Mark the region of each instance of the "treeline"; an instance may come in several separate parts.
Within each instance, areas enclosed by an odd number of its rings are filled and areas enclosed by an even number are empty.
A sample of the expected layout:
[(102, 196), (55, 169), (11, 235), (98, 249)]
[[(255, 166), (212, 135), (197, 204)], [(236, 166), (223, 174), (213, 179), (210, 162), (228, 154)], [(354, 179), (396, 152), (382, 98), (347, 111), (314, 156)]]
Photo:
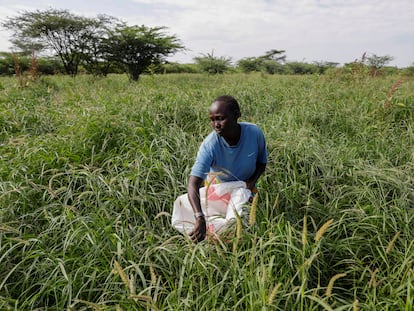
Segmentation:
[[(361, 60), (350, 63), (339, 68), (337, 63), (323, 62), (316, 62), (312, 63), (300, 62), (278, 62), (270, 60), (263, 60), (259, 58), (248, 58), (240, 60), (233, 65), (229, 59), (211, 57), (207, 55), (202, 57), (196, 58), (194, 63), (187, 63), (183, 64), (175, 62), (166, 62), (158, 64), (153, 64), (149, 66), (144, 70), (144, 74), (198, 73), (220, 74), (225, 73), (251, 73), (258, 72), (266, 74), (298, 75), (315, 74), (323, 74), (335, 72), (346, 73), (365, 73), (372, 76), (386, 75), (400, 73), (405, 75), (414, 76), (414, 66), (400, 69), (396, 67), (385, 66), (378, 68), (363, 63)], [(64, 66), (58, 57), (37, 57), (33, 55), (27, 55), (20, 53), (0, 52), (0, 76), (29, 75), (35, 76), (41, 75), (67, 74)], [(105, 70), (105, 75), (112, 73), (121, 74), (126, 72), (122, 67), (112, 64)], [(95, 70), (91, 70), (88, 66), (79, 65), (78, 73), (85, 74), (99, 75)]]

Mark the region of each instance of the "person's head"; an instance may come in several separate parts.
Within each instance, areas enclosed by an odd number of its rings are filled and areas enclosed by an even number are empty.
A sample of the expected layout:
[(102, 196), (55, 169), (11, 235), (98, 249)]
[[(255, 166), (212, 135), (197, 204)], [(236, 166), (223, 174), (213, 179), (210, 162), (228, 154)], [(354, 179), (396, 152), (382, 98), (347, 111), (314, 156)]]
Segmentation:
[(209, 110), (209, 114), (212, 126), (217, 133), (218, 134), (225, 137), (225, 138), (234, 136), (238, 130), (238, 126), (237, 119), (241, 116), (240, 109), (239, 105), (236, 99), (231, 96), (227, 95), (223, 95), (216, 98), (211, 105)]
[(238, 119), (240, 117), (241, 117), (240, 107), (236, 99), (233, 97), (229, 95), (221, 95), (223, 96), (219, 96), (214, 100), (213, 104), (215, 102), (219, 102), (223, 104), (228, 110), (231, 113)]

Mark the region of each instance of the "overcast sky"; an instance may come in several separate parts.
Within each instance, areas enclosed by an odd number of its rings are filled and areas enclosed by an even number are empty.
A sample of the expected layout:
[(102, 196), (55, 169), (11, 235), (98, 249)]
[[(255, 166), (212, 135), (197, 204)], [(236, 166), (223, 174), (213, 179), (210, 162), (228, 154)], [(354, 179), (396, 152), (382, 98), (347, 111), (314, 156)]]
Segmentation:
[[(66, 9), (76, 14), (92, 17), (98, 14), (106, 14), (119, 18), (130, 25), (161, 26), (168, 27), (166, 32), (177, 36), (188, 50), (169, 58), (170, 61), (193, 62), (193, 58), (213, 52), (215, 56), (231, 57), (234, 62), (244, 57), (259, 56), (272, 49), (285, 50), (288, 61), (330, 61), (342, 64), (360, 58), (364, 52), (380, 56), (389, 55), (395, 58), (389, 65), (404, 67), (414, 64), (414, 0), (252, 0), (113, 0), (0, 0), (0, 21), (7, 17), (15, 16), (24, 11), (44, 10), (49, 8)], [(0, 36), (0, 51), (10, 51), (10, 34), (1, 29)]]

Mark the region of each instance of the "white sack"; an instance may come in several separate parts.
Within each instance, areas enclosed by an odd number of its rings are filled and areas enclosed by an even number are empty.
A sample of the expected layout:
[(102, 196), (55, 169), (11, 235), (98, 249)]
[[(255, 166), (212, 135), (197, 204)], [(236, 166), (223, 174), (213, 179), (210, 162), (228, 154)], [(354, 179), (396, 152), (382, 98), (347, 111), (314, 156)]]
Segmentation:
[[(250, 190), (246, 189), (246, 183), (242, 181), (236, 181), (232, 182), (225, 182), (217, 184), (213, 184), (208, 187), (208, 203), (206, 209), (206, 191), (207, 187), (200, 188), (200, 199), (202, 210), (206, 219), (206, 225), (209, 230), (218, 233), (227, 228), (236, 218), (235, 213), (241, 216), (243, 211), (243, 206), (248, 200), (251, 194)], [(179, 232), (189, 234), (193, 229), (196, 221), (193, 210), (189, 201), (187, 194), (183, 194), (176, 199), (174, 203), (172, 218), (172, 224)]]

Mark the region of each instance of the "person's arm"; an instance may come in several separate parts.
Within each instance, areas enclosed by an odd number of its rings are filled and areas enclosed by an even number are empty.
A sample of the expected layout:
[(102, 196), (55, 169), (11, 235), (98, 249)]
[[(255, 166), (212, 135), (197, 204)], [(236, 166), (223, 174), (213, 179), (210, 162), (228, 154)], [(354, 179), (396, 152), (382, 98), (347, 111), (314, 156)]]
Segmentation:
[(246, 188), (252, 191), (259, 178), (263, 173), (264, 172), (266, 167), (266, 163), (261, 163), (257, 162), (256, 165), (256, 169), (252, 176), (246, 181)]
[(202, 212), (200, 200), (199, 190), (203, 182), (202, 178), (195, 176), (190, 176), (188, 183), (188, 195), (189, 201), (193, 209), (195, 215), (197, 215), (195, 224), (194, 229), (189, 235), (191, 239), (195, 242), (199, 242), (204, 240), (206, 233), (206, 223), (205, 218)]

